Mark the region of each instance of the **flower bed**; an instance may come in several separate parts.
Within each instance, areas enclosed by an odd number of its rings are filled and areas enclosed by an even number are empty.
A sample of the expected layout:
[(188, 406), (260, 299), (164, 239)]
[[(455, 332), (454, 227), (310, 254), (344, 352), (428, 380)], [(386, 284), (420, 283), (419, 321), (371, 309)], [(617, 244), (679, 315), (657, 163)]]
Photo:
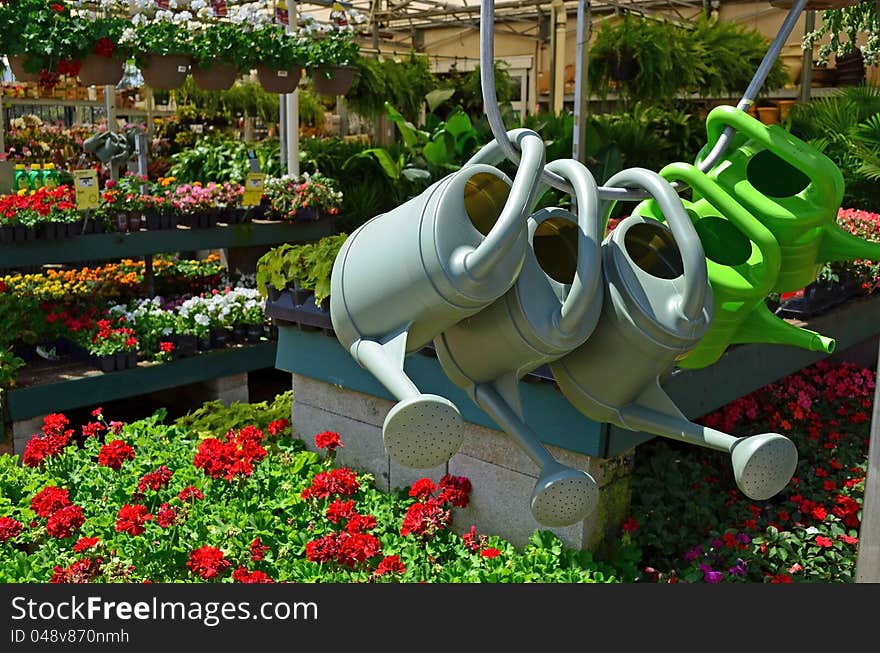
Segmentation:
[(590, 553), (566, 551), (551, 533), (537, 533), (522, 555), (500, 538), (478, 534), (474, 529), (460, 536), (449, 530), (451, 511), (467, 504), (471, 485), (465, 478), (446, 476), (437, 485), (426, 478), (415, 483), (409, 491), (388, 496), (372, 488), (372, 478), (333, 464), (335, 450), (344, 445), (335, 432), (318, 433), (315, 442), (327, 452), (323, 457), (303, 450), (301, 442), (290, 437), (290, 394), (254, 415), (254, 423), (243, 424), (240, 413), (219, 429), (214, 409), (163, 426), (161, 413), (130, 425), (107, 420), (97, 408), (93, 420), (74, 432), (63, 415), (48, 415), (42, 433), (29, 442), (21, 467), (11, 456), (0, 456), (0, 582), (503, 582), (613, 582), (619, 577), (610, 566), (594, 561)]
[(737, 490), (724, 454), (654, 441), (638, 448), (633, 490), (633, 515), (624, 527), (624, 542), (641, 548), (642, 579), (666, 582), (850, 582), (853, 578), (858, 539), (875, 377), (874, 372), (847, 364), (819, 363), (736, 401), (702, 419), (705, 424), (739, 435), (768, 431), (784, 432), (796, 443), (800, 458), (795, 476), (785, 490), (766, 502), (756, 503), (744, 500)]

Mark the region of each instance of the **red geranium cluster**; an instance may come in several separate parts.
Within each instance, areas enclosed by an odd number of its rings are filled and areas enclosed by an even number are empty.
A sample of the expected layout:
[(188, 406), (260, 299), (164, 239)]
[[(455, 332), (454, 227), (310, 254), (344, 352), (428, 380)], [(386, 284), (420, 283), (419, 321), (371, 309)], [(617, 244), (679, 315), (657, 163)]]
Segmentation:
[(289, 420), (281, 418), (283, 419), (274, 420), (268, 424), (267, 429), (270, 435), (275, 436), (283, 433), (290, 428), (290, 424)]
[(186, 564), (192, 572), (196, 574), (204, 580), (209, 580), (221, 576), (231, 565), (220, 549), (209, 545), (205, 545), (191, 552), (187, 563)]
[(47, 486), (31, 499), (31, 508), (38, 516), (47, 518), (46, 529), (49, 535), (61, 539), (69, 537), (84, 523), (85, 519), (82, 507), (70, 503), (68, 489), (51, 486)]
[(468, 478), (448, 475), (443, 476), (437, 484), (427, 478), (420, 479), (413, 483), (410, 490), (410, 496), (420, 499), (409, 507), (402, 523), (401, 535), (406, 536), (411, 534), (424, 539), (430, 539), (440, 531), (448, 527), (451, 519), (450, 506), (467, 507), (469, 500), (469, 495), (472, 488)]
[(264, 584), (275, 583), (265, 572), (259, 570), (249, 571), (243, 566), (240, 566), (232, 572), (232, 577), (235, 582), (246, 584)]
[(316, 434), (315, 439), (316, 447), (320, 449), (325, 449), (329, 452), (334, 452), (336, 449), (344, 446), (341, 442), (339, 434), (335, 432), (327, 431)]
[(354, 494), (361, 488), (354, 471), (344, 467), (320, 473), (313, 478), (311, 485), (301, 492), (301, 499), (323, 499), (328, 498), (332, 495), (345, 496), (350, 496)]
[(22, 457), (22, 461), (26, 466), (35, 467), (45, 460), (61, 453), (68, 444), (73, 433), (73, 429), (65, 429), (70, 421), (62, 414), (50, 414), (45, 417), (42, 428), (42, 434), (34, 435), (28, 442)]
[(263, 435), (262, 431), (253, 426), (247, 426), (238, 431), (230, 430), (222, 441), (216, 438), (207, 438), (200, 443), (194, 460), (194, 467), (203, 470), (205, 474), (213, 478), (223, 478), (230, 482), (237, 476), (247, 477), (252, 474), (254, 465), (262, 460), (267, 454), (266, 449), (261, 446)]
[(135, 452), (133, 448), (122, 440), (117, 439), (103, 445), (99, 453), (98, 460), (100, 465), (116, 470), (119, 470), (124, 462), (128, 460), (133, 460), (135, 456)]
[(352, 534), (344, 531), (329, 534), (306, 544), (306, 556), (311, 562), (324, 563), (335, 561), (347, 567), (354, 567), (381, 553), (381, 544), (376, 537), (368, 533), (358, 533)]
[(148, 490), (156, 491), (167, 486), (171, 479), (173, 474), (165, 465), (162, 465), (154, 471), (145, 474), (138, 480), (137, 490), (142, 493)]
[(83, 558), (74, 562), (66, 568), (56, 565), (49, 583), (62, 583), (81, 584), (94, 582), (95, 578), (101, 573), (101, 567), (103, 560), (100, 556), (95, 558)]
[(124, 532), (132, 536), (136, 536), (142, 534), (145, 530), (145, 523), (152, 520), (153, 516), (144, 505), (138, 504), (124, 504), (118, 512), (115, 528), (116, 532)]
[(166, 502), (161, 504), (156, 516), (156, 523), (162, 528), (168, 528), (175, 524), (178, 514), (177, 509)]
[(19, 195), (15, 194), (0, 196), (0, 217), (10, 222), (15, 222), (26, 216), (32, 218), (34, 222), (44, 222), (67, 221), (68, 217), (76, 211), (74, 188), (66, 185), (61, 185), (55, 188), (42, 187), (28, 194)]
[(181, 490), (178, 496), (181, 501), (185, 502), (192, 498), (195, 499), (200, 500), (204, 498), (204, 494), (197, 488), (193, 486), (187, 486)]
[(23, 529), (23, 524), (10, 517), (5, 516), (0, 518), (0, 543), (3, 543), (17, 536)]

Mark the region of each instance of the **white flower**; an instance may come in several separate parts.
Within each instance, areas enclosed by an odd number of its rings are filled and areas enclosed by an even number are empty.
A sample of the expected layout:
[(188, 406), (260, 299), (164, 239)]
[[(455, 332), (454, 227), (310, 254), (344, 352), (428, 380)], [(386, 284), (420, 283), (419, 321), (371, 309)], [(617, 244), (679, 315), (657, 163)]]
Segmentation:
[(206, 326), (210, 324), (210, 319), (206, 314), (200, 313), (194, 317), (196, 323), (202, 326)]
[(190, 8), (194, 11), (198, 11), (202, 9), (207, 8), (207, 2), (204, 0), (193, 0), (190, 4)]
[(819, 533), (819, 529), (814, 526), (809, 527), (805, 529), (806, 534), (811, 535), (813, 535)]

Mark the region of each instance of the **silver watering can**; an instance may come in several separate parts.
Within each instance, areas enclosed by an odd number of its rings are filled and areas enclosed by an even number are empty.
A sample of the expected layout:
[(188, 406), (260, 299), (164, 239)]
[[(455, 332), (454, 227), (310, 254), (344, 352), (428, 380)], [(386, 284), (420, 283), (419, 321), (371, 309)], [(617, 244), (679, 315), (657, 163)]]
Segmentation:
[(696, 232), (675, 190), (656, 173), (637, 168), (622, 171), (610, 179), (607, 185), (644, 188), (653, 196), (668, 225), (636, 215), (623, 219), (603, 243), (603, 265), (606, 287), (602, 317), (589, 339), (575, 351), (549, 364), (563, 395), (581, 412), (594, 420), (730, 453), (736, 482), (741, 491), (754, 500), (768, 499), (785, 487), (795, 470), (798, 456), (794, 444), (781, 434), (769, 433), (740, 438), (690, 422), (662, 389), (658, 379), (698, 344), (710, 325), (713, 308), (704, 253)]
[(522, 160), (513, 182), (495, 166), (504, 157), (496, 140), (486, 146), (461, 169), (430, 186), (421, 195), (357, 228), (348, 238), (335, 259), (331, 277), (331, 320), (339, 342), (398, 400), (383, 422), (383, 440), (390, 457), (403, 466), (422, 469), (445, 463), (459, 448), (463, 438), (463, 419), (454, 404), (444, 397), (421, 393), (404, 371), (404, 356), (423, 347), (447, 328), (490, 305), (513, 285), (523, 265), (527, 247), (527, 218), (534, 201), (545, 159), (543, 140), (532, 130), (519, 129), (507, 134), (522, 152)]
[(569, 180), (575, 190), (578, 218), (562, 208), (542, 209), (529, 218), (529, 246), (522, 269), (513, 287), (489, 307), (447, 329), (435, 339), (439, 362), (449, 378), (501, 426), (541, 469), (530, 503), (532, 514), (538, 522), (547, 526), (566, 526), (582, 520), (596, 509), (599, 487), (589, 474), (560, 464), (554, 459), (524, 420), (518, 385), (523, 375), (573, 350), (586, 340), (598, 322), (602, 304), (600, 228), (597, 185), (589, 171), (579, 162), (570, 159), (550, 162), (546, 168)]

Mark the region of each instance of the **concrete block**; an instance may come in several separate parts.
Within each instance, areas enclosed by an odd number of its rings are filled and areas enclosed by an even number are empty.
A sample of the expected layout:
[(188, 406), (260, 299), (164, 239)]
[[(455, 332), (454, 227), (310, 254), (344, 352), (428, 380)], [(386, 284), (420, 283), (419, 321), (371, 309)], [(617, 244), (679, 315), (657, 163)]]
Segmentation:
[(211, 380), (204, 383), (206, 391), (215, 399), (217, 399), (227, 405), (237, 402), (241, 403), (245, 403), (249, 402), (248, 373), (241, 373)]
[(381, 427), (388, 412), (395, 403), (391, 401), (353, 391), (307, 377), (293, 374), (293, 391), (296, 402), (318, 407), (333, 413), (346, 416), (359, 421)]
[(450, 474), (469, 477), (474, 487), (468, 508), (453, 510), (453, 529), (459, 533), (467, 532), (473, 524), (479, 533), (501, 536), (519, 549), (525, 548), (531, 535), (535, 530), (552, 530), (566, 546), (578, 549), (584, 548), (584, 522), (567, 527), (550, 529), (540, 524), (532, 517), (529, 506), (530, 498), (537, 478), (463, 454), (456, 454), (449, 463)]
[(13, 445), (13, 453), (16, 455), (22, 455), (27, 444), (33, 435), (40, 433), (43, 424), (44, 416), (39, 416), (24, 420), (17, 421), (12, 423)]
[(412, 485), (415, 481), (426, 477), (432, 479), (435, 483), (439, 481), (441, 477), (448, 473), (448, 464), (444, 464), (430, 469), (414, 469), (402, 466), (389, 459), (390, 463), (389, 467), (390, 471), (389, 486), (393, 489), (401, 489)]
[(537, 466), (519, 447), (514, 444), (506, 433), (470, 423), (466, 423), (465, 430), (465, 438), (459, 453), (486, 462), (502, 466), (506, 468), (537, 477), (539, 471)]
[(350, 467), (358, 472), (367, 472), (375, 477), (376, 487), (383, 491), (389, 491), (389, 458), (385, 450), (381, 435), (381, 428), (305, 404), (301, 404), (295, 399), (292, 410), (292, 422), (294, 435), (302, 439), (309, 450), (316, 451), (314, 436), (323, 431), (334, 431), (339, 433), (343, 445), (336, 453), (337, 465)]

